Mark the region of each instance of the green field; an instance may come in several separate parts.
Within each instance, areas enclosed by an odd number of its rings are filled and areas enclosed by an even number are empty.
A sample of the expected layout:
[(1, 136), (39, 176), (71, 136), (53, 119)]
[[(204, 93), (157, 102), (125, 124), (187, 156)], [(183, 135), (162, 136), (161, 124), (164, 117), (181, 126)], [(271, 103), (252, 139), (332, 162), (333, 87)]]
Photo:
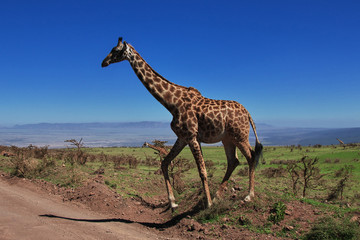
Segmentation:
[[(298, 160), (305, 156), (312, 158), (319, 158), (319, 167), (322, 174), (330, 174), (335, 172), (340, 169), (345, 165), (353, 165), (353, 180), (360, 181), (360, 146), (349, 147), (331, 146), (323, 146), (321, 147), (264, 147), (262, 164), (260, 164), (258, 170), (270, 167), (275, 167), (280, 164), (271, 164), (271, 162), (278, 160)], [(147, 155), (155, 158), (158, 157), (155, 150), (148, 148), (88, 148), (84, 150), (90, 154), (98, 154), (102, 153), (110, 155), (132, 155), (144, 161)], [(217, 168), (216, 175), (220, 175), (224, 174), (223, 168), (226, 166), (226, 157), (223, 147), (214, 147), (204, 146), (203, 151), (204, 159), (213, 161)], [(178, 156), (184, 158), (194, 161), (190, 150), (187, 146)], [(238, 156), (241, 164), (246, 164), (246, 160), (238, 149)], [(197, 169), (193, 169), (195, 174), (196, 170)]]
[[(263, 156), (256, 170), (255, 185), (255, 199), (252, 205), (245, 206), (245, 212), (237, 207), (247, 194), (248, 181), (247, 172), (247, 162), (238, 150), (240, 164), (234, 172), (228, 183), (228, 190), (225, 195), (225, 203), (232, 201), (231, 207), (217, 208), (226, 209), (213, 215), (205, 211), (195, 217), (203, 221), (221, 222), (221, 217), (229, 218), (230, 223), (238, 227), (238, 219), (231, 217), (240, 215), (254, 221), (262, 214), (268, 214), (268, 209), (276, 203), (283, 202), (300, 201), (317, 207), (322, 214), (334, 216), (343, 220), (348, 213), (360, 211), (360, 143), (343, 146), (312, 146), (264, 147)], [(76, 188), (89, 179), (101, 175), (104, 183), (117, 192), (124, 198), (139, 196), (150, 199), (153, 197), (166, 199), (166, 191), (160, 170), (160, 158), (154, 149), (146, 148), (95, 148), (69, 149), (26, 148), (6, 147), (2, 146), (0, 150), (11, 151), (16, 156), (10, 157), (0, 156), (0, 171), (7, 172), (15, 176), (33, 179), (43, 179), (59, 186)], [(185, 148), (174, 161), (174, 165), (170, 169), (170, 175), (174, 187), (176, 200), (184, 211), (195, 203), (189, 199), (201, 197), (202, 187), (195, 163), (189, 148)], [(222, 147), (216, 147), (204, 146), (203, 152), (208, 172), (211, 194), (214, 195), (226, 171), (226, 156)], [(306, 195), (303, 199), (304, 181), (300, 171), (303, 165), (299, 160), (305, 157), (309, 160), (319, 159), (314, 166), (314, 175), (310, 185), (306, 190)], [(299, 182), (295, 186), (291, 177), (290, 166), (297, 165), (300, 173)], [(245, 226), (252, 231), (265, 233), (278, 230), (258, 225)], [(294, 231), (293, 238), (298, 238), (301, 231)], [(260, 209), (260, 213), (254, 212), (251, 208)], [(292, 225), (299, 226), (293, 220)], [(236, 193), (234, 198), (234, 189), (238, 189)], [(331, 199), (331, 193), (336, 193)], [(286, 236), (292, 235), (288, 232)]]

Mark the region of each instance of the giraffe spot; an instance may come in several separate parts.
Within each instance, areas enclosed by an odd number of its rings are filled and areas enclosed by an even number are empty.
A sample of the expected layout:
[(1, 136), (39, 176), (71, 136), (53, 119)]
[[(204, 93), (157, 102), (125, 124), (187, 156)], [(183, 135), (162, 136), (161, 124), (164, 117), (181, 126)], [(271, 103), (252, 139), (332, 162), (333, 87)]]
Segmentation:
[(163, 92), (163, 89), (161, 85), (159, 84), (154, 84), (155, 87), (160, 94)]
[(178, 99), (181, 95), (181, 91), (180, 90), (176, 90), (174, 94)]
[(182, 122), (183, 122), (187, 121), (189, 117), (188, 118), (188, 113), (186, 112), (182, 114), (180, 120)]
[(172, 84), (170, 87), (170, 92), (174, 93), (176, 89), (175, 88)]
[(162, 80), (160, 78), (156, 76), (155, 78), (154, 76), (154, 82), (158, 83)]
[(166, 102), (170, 102), (172, 99), (172, 94), (170, 92), (166, 92), (164, 95), (164, 99)]
[(209, 118), (213, 119), (215, 116), (214, 112), (210, 112), (208, 115)]
[(147, 81), (149, 85), (153, 85), (153, 80), (150, 78), (148, 78)]
[(178, 99), (177, 104), (177, 106), (182, 106), (184, 102), (183, 101), (182, 99)]
[(162, 84), (163, 88), (166, 90), (170, 89), (169, 88), (169, 84), (167, 82), (163, 81)]
[(144, 62), (140, 61), (139, 63), (138, 61), (138, 66), (141, 68), (143, 68), (144, 64)]

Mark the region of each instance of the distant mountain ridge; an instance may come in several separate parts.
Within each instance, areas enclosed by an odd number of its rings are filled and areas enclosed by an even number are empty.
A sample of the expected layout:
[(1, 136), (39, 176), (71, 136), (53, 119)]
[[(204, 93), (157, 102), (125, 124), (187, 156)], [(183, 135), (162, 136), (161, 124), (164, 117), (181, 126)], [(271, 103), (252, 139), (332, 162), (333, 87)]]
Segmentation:
[(166, 122), (148, 121), (143, 121), (139, 122), (104, 122), (82, 123), (45, 123), (14, 125), (12, 128), (18, 129), (47, 129), (60, 130), (64, 129), (68, 130), (75, 129), (82, 129), (105, 128), (160, 128), (169, 127), (170, 123)]
[[(64, 140), (72, 138), (83, 138), (89, 147), (102, 146), (141, 146), (144, 141), (151, 141), (155, 139), (164, 140), (168, 141), (168, 144), (173, 144), (177, 138), (171, 129), (170, 122), (146, 121), (140, 122), (111, 122), (77, 123), (44, 123), (16, 125), (12, 127), (0, 127), (0, 145), (9, 145), (26, 146), (30, 144), (37, 145), (63, 146)], [(319, 144), (324, 145), (339, 144), (337, 138), (341, 139), (344, 143), (360, 143), (360, 127), (352, 128), (295, 128), (276, 127), (266, 124), (259, 123), (257, 126), (257, 133), (263, 145), (272, 146), (301, 145), (305, 146)], [(250, 142), (253, 146), (255, 140), (252, 130), (250, 136)]]

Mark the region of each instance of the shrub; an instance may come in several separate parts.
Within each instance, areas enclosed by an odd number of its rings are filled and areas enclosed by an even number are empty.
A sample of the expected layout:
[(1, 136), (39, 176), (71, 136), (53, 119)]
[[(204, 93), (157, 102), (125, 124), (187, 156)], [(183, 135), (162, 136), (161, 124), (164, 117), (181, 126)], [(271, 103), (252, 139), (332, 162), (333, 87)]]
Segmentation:
[(249, 170), (248, 166), (243, 167), (245, 168), (240, 168), (238, 172), (238, 175), (243, 176), (248, 176), (249, 174)]
[(272, 209), (270, 210), (270, 214), (268, 218), (268, 220), (276, 224), (283, 220), (285, 215), (285, 210), (287, 209), (286, 205), (282, 202), (278, 202), (274, 204)]
[[(169, 174), (172, 179), (172, 184), (174, 188), (178, 193), (182, 193), (183, 192), (185, 188), (185, 184), (182, 178), (185, 172), (189, 171), (190, 169), (195, 167), (193, 161), (192, 161), (188, 159), (179, 157), (180, 158), (175, 158), (171, 163), (169, 167)], [(211, 163), (214, 165), (212, 162)]]
[(324, 175), (320, 174), (320, 170), (317, 166), (319, 159), (317, 158), (312, 159), (306, 156), (304, 156), (300, 161), (299, 163), (293, 163), (289, 165), (288, 165), (287, 169), (292, 181), (292, 186), (294, 194), (298, 193), (297, 192), (297, 188), (298, 184), (302, 184), (303, 186), (303, 191), (302, 196), (305, 197), (308, 189), (316, 189), (320, 187), (323, 183), (321, 180)]
[(287, 171), (285, 170), (287, 169), (285, 169), (280, 166), (277, 168), (270, 167), (263, 170), (261, 172), (265, 177), (269, 178), (273, 178), (282, 177), (286, 176)]
[(330, 239), (341, 239), (343, 240), (360, 239), (360, 230), (356, 222), (352, 222), (348, 219), (342, 219), (340, 222), (331, 217), (325, 217), (318, 220), (314, 225), (310, 231), (304, 237), (305, 240), (309, 240)]
[(125, 155), (123, 156), (127, 159), (129, 166), (129, 168), (136, 169), (138, 165), (140, 162), (137, 158), (131, 155)]
[(335, 173), (335, 177), (342, 177), (338, 183), (331, 191), (327, 198), (328, 202), (329, 201), (336, 199), (340, 196), (341, 201), (343, 198), (343, 193), (346, 186), (348, 186), (348, 183), (352, 175), (352, 169), (355, 167), (351, 165), (346, 165), (345, 167), (339, 170)]
[(227, 200), (222, 200), (214, 203), (213, 204), (210, 208), (207, 208), (200, 212), (197, 218), (200, 222), (204, 222), (215, 221), (219, 220), (219, 217), (226, 212), (232, 208), (230, 207), (234, 204), (231, 201)]

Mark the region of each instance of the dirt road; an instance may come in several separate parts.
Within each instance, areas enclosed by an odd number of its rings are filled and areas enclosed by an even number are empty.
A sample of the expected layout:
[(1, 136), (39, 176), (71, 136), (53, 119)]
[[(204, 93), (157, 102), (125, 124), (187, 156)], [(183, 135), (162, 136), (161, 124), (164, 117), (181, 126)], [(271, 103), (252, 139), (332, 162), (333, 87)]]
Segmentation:
[(31, 239), (41, 240), (44, 239), (52, 239), (65, 240), (74, 239), (78, 240), (83, 239), (108, 239), (164, 239), (140, 225), (114, 221), (107, 217), (90, 211), (82, 207), (65, 203), (59, 198), (53, 195), (49, 195), (44, 192), (37, 191), (21, 184), (12, 184), (7, 182), (0, 178), (0, 240)]

